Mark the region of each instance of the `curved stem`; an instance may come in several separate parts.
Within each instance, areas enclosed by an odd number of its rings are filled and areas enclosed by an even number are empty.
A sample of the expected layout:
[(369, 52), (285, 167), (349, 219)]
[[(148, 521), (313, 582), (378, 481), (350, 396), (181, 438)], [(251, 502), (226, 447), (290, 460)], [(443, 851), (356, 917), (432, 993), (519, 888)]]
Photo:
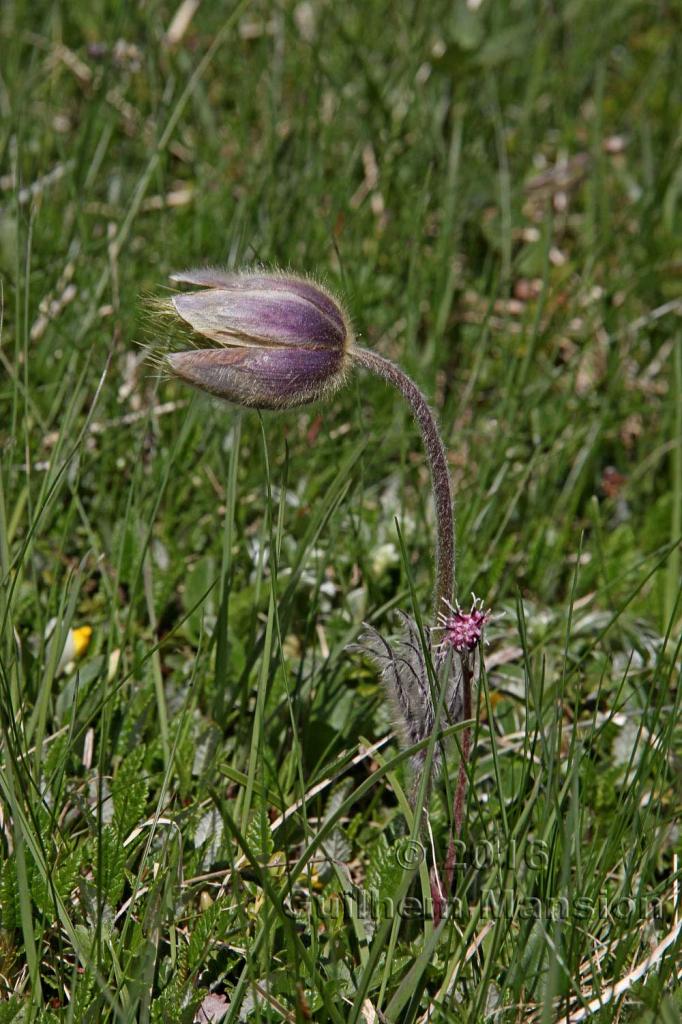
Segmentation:
[(452, 601), (454, 597), (455, 579), (454, 522), (451, 484), (445, 449), (436, 422), (425, 397), (410, 378), (395, 364), (373, 351), (353, 346), (348, 353), (357, 364), (381, 377), (397, 389), (407, 401), (420, 428), (430, 469), (436, 517), (437, 542), (436, 547), (436, 577), (434, 599), (434, 620), (442, 609), (443, 600)]

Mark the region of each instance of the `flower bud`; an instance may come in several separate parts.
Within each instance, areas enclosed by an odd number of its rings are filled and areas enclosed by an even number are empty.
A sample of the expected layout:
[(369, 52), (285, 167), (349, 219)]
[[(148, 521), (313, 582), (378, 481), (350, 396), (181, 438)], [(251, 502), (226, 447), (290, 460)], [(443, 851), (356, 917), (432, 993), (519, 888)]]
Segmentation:
[(490, 619), (491, 613), (490, 609), (485, 609), (482, 600), (472, 595), (472, 604), (469, 612), (464, 612), (457, 602), (454, 606), (448, 601), (444, 601), (448, 608), (448, 613), (440, 612), (438, 616), (438, 623), (433, 629), (442, 633), (441, 641), (437, 646), (444, 651), (449, 647), (462, 654), (473, 651), (481, 642), (484, 636), (484, 629)]
[(344, 381), (352, 335), (347, 317), (338, 303), (321, 287), (305, 279), (281, 274), (242, 273), (234, 274), (210, 267), (173, 275), (171, 280), (200, 286), (201, 290), (175, 296), (171, 301), (175, 312), (196, 331), (223, 347), (190, 350), (167, 355), (167, 363), (172, 373), (199, 388), (241, 406), (264, 409), (292, 408), (312, 402), (336, 389)]

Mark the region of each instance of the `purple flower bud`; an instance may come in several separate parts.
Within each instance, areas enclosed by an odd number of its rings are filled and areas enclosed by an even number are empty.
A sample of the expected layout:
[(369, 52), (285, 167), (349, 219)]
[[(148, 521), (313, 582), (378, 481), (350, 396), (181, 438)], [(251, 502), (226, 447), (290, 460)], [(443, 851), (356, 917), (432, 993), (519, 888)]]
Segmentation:
[(175, 353), (167, 357), (168, 366), (175, 375), (208, 392), (242, 406), (266, 409), (288, 408), (307, 404), (331, 392), (342, 383), (348, 365), (352, 334), (347, 317), (338, 303), (323, 289), (307, 280), (288, 275), (251, 273), (231, 274), (212, 267), (173, 275), (172, 280), (202, 286), (202, 290), (175, 296), (171, 301), (176, 313), (197, 332), (224, 347)]
[(448, 613), (439, 612), (438, 623), (433, 629), (442, 633), (442, 638), (437, 646), (444, 652), (449, 647), (461, 653), (473, 651), (479, 644), (483, 638), (484, 628), (491, 615), (490, 609), (484, 609), (482, 601), (472, 595), (472, 605), (469, 612), (464, 612), (458, 604), (452, 606), (447, 600)]
[(238, 405), (251, 408), (272, 409), (294, 407), (314, 401), (330, 390), (332, 379), (340, 370), (338, 356), (325, 350), (294, 348), (240, 347), (227, 350), (220, 349), (188, 351), (171, 354), (166, 358), (174, 373), (186, 381), (201, 389)]

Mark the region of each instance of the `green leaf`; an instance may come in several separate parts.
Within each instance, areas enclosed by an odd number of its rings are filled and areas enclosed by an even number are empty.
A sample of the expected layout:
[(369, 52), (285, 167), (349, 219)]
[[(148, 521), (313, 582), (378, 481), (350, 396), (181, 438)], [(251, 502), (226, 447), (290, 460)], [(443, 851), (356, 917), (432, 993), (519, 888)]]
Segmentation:
[(146, 750), (144, 746), (139, 746), (125, 758), (117, 770), (111, 785), (114, 813), (113, 823), (118, 835), (123, 839), (145, 819), (148, 791), (148, 781), (144, 766)]

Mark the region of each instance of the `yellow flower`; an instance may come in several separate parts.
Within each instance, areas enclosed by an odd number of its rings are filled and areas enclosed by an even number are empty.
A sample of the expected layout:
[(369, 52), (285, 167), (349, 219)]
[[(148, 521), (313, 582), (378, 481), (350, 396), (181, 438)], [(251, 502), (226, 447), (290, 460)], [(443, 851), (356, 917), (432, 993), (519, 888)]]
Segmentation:
[[(57, 673), (69, 671), (75, 661), (83, 657), (89, 646), (93, 631), (90, 625), (83, 626), (69, 629), (64, 641), (64, 646), (57, 664)], [(50, 620), (47, 631), (48, 638), (52, 638), (55, 630), (56, 620)]]

